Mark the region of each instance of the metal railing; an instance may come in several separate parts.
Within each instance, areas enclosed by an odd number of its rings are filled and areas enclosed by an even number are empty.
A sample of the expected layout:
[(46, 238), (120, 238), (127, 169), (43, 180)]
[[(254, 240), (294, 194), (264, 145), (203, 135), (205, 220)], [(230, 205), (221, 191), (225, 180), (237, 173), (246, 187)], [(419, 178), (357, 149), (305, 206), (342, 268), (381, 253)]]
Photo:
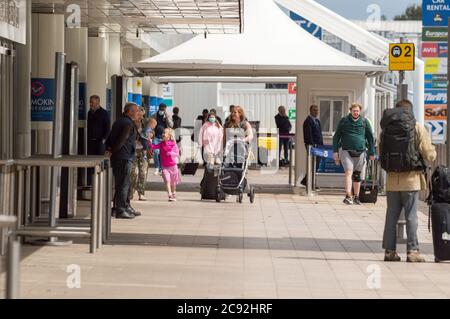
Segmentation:
[[(50, 238), (63, 237), (78, 237), (90, 239), (90, 253), (95, 253), (110, 236), (111, 230), (112, 173), (108, 159), (100, 156), (62, 156), (54, 159), (51, 155), (45, 155), (16, 160), (18, 191), (16, 195), (25, 205), (17, 205), (17, 236), (26, 237), (46, 237)], [(57, 168), (93, 168), (92, 183), (92, 196), (90, 214), (90, 220), (82, 219), (59, 220), (56, 224), (57, 211), (50, 209), (47, 224), (43, 225), (40, 219), (40, 197), (37, 185), (39, 180), (39, 173), (42, 167)], [(88, 227), (85, 221), (89, 222)]]
[(0, 215), (0, 229), (7, 231), (8, 248), (8, 252), (6, 262), (6, 299), (15, 299), (19, 298), (19, 290), (20, 260), (20, 243), (16, 239), (14, 228), (16, 227), (17, 219), (15, 216), (4, 215)]

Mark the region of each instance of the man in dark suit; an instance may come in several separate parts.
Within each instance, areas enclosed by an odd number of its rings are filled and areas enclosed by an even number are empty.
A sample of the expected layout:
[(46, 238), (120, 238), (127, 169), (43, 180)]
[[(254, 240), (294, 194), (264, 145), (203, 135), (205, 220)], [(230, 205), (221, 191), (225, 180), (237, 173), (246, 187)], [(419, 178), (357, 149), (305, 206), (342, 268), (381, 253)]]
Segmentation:
[(100, 98), (96, 95), (92, 95), (90, 98), (90, 111), (88, 112), (87, 127), (87, 133), (88, 148), (87, 146), (88, 155), (104, 155), (105, 149), (104, 142), (108, 136), (110, 129), (110, 121), (108, 113), (105, 109), (100, 106)]
[[(310, 114), (305, 120), (303, 125), (304, 143), (307, 150), (309, 145), (315, 147), (323, 145), (323, 140), (321, 124), (318, 118), (319, 113), (319, 109), (317, 105), (310, 105)], [(307, 177), (306, 174), (304, 178), (301, 182), (301, 184), (306, 186)], [(317, 157), (316, 160), (316, 170), (319, 165), (321, 159)], [(314, 188), (315, 182), (315, 173), (313, 176), (313, 182), (312, 184)]]

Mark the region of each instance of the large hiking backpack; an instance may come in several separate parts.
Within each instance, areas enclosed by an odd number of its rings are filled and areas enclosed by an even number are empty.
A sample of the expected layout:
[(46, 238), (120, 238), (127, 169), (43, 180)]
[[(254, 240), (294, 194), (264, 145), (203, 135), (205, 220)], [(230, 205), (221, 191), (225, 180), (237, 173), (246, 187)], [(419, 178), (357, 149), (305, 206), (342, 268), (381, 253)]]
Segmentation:
[(388, 172), (395, 172), (418, 171), (425, 169), (425, 164), (416, 146), (416, 121), (412, 112), (404, 108), (385, 109), (380, 125), (382, 129), (380, 137), (380, 157), (381, 167)]

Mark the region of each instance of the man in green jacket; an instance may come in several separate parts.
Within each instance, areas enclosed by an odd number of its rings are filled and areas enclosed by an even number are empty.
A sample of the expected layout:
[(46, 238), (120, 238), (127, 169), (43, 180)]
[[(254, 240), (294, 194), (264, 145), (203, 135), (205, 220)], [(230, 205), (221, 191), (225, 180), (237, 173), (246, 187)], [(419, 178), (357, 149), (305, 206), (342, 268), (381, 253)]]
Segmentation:
[[(374, 139), (371, 126), (368, 120), (360, 115), (363, 106), (356, 104), (352, 104), (350, 108), (350, 114), (342, 118), (339, 123), (333, 138), (333, 155), (336, 165), (343, 165), (345, 172), (345, 186), (346, 196), (343, 203), (350, 205), (355, 204), (360, 205), (359, 194), (361, 181), (365, 179), (366, 156), (367, 148), (369, 154), (370, 160), (374, 160), (375, 151), (374, 146)], [(353, 180), (354, 198), (352, 195), (352, 182)]]

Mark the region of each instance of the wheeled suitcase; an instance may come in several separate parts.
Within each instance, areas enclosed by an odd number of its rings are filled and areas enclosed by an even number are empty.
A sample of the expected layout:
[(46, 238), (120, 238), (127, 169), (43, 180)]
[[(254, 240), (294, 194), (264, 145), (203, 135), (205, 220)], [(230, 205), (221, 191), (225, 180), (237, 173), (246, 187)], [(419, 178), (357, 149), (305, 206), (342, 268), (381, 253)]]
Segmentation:
[(181, 165), (181, 174), (184, 175), (195, 175), (197, 170), (199, 166), (199, 163), (196, 163), (192, 161), (193, 162), (186, 162)]
[(450, 204), (446, 203), (433, 203), (431, 207), (431, 218), (433, 241), (434, 253), (436, 262), (450, 260)]
[(217, 199), (218, 183), (218, 173), (215, 169), (211, 169), (205, 168), (204, 175), (202, 180), (200, 184), (201, 199), (215, 200)]
[(361, 182), (359, 198), (361, 203), (376, 203), (378, 196), (379, 188), (377, 176), (377, 161), (370, 161), (367, 165), (366, 172), (366, 179)]

